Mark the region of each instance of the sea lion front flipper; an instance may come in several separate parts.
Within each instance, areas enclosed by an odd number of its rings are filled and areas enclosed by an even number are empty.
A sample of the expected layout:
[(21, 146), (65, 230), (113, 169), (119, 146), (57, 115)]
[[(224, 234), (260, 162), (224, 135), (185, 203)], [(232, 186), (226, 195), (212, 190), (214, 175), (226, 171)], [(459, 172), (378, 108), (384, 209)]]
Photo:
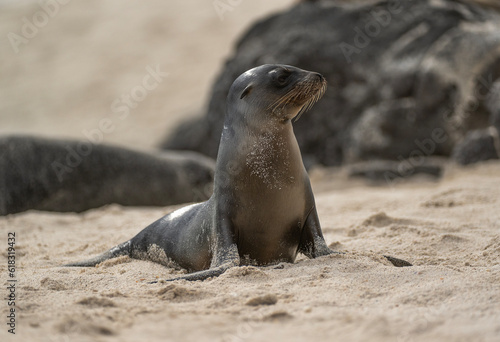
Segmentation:
[(307, 217), (306, 221), (303, 228), (301, 238), (299, 245), (299, 252), (310, 258), (314, 258), (335, 253), (339, 253), (332, 250), (327, 245), (322, 233), (320, 224), (315, 205)]
[[(308, 257), (313, 258), (334, 253), (342, 253), (331, 250), (327, 245), (322, 234), (316, 208), (314, 207), (308, 216), (303, 229), (301, 240), (299, 246), (299, 251)], [(408, 261), (390, 256), (384, 255), (384, 257), (396, 267), (408, 267), (413, 265)]]

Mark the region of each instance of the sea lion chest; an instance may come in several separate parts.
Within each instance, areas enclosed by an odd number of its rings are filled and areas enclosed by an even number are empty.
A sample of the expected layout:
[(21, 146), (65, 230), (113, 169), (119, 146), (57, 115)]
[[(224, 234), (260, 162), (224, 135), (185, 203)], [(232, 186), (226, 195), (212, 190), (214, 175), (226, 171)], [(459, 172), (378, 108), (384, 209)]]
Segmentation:
[(308, 202), (309, 181), (303, 165), (299, 149), (294, 136), (286, 134), (275, 134), (271, 132), (248, 139), (248, 143), (236, 164), (240, 169), (235, 171), (235, 176), (232, 183), (233, 201), (231, 205), (234, 233), (243, 264), (256, 264), (260, 265), (274, 263), (281, 261), (293, 262), (296, 256), (303, 226), (307, 217), (308, 212), (314, 204)]

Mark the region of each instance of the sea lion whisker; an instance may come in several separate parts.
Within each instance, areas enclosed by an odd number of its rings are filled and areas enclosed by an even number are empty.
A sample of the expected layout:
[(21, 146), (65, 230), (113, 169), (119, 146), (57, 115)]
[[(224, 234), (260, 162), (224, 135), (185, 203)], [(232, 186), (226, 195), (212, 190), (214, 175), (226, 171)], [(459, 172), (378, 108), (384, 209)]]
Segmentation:
[[(324, 82), (319, 90), (315, 90), (315, 84), (310, 82), (307, 86), (308, 86), (307, 92), (306, 95), (310, 96), (312, 96), (302, 107), (297, 115), (295, 116), (294, 121), (295, 123), (302, 115), (302, 114), (310, 110), (317, 101), (323, 96), (326, 89), (326, 85)], [(310, 95), (310, 93), (315, 93), (312, 95)]]
[(281, 97), (277, 99), (275, 102), (271, 103), (267, 109), (277, 108), (280, 105), (285, 101), (287, 101), (290, 95), (291, 96), (293, 94), (294, 88), (293, 88), (289, 90)]

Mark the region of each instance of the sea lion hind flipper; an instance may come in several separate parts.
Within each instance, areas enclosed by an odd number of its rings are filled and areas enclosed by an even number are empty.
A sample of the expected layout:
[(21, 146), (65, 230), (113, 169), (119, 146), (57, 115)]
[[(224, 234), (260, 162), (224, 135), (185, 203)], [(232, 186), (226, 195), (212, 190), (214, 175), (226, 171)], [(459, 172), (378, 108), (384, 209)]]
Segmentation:
[[(188, 274), (187, 275), (163, 280), (168, 282), (172, 281), (181, 280), (193, 281), (204, 280), (213, 277), (217, 277), (222, 274), (227, 270), (232, 267), (236, 267), (233, 265), (226, 264), (224, 265), (206, 270), (196, 272)], [(156, 283), (159, 281), (152, 281), (154, 282), (150, 282), (150, 284)]]
[[(239, 266), (240, 262), (240, 258), (238, 253), (237, 246), (234, 242), (233, 244), (226, 248), (217, 248), (214, 254), (211, 267), (209, 269), (195, 272), (179, 277), (164, 280), (167, 281), (183, 280), (192, 281), (203, 280), (207, 279), (211, 277), (216, 277), (222, 274), (230, 268), (234, 267)], [(156, 280), (150, 284), (158, 282)]]
[(83, 261), (71, 263), (63, 265), (65, 267), (91, 267), (95, 266), (104, 261), (121, 256), (130, 255), (131, 249), (131, 242), (130, 240), (116, 246), (105, 252), (93, 258)]

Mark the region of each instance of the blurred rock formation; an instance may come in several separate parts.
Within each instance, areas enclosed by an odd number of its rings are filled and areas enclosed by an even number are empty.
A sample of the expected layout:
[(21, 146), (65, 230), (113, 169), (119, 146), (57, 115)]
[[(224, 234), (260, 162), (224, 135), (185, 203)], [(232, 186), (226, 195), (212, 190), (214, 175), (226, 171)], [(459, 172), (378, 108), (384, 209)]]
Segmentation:
[(497, 103), (491, 104), (496, 82), (500, 75), (500, 14), (493, 9), (497, 2), (444, 0), (358, 1), (319, 0), (301, 2), (288, 10), (255, 23), (237, 43), (232, 57), (226, 62), (213, 86), (210, 100), (204, 115), (181, 125), (161, 146), (167, 149), (182, 149), (198, 151), (212, 157), (216, 157), (225, 111), (226, 97), (231, 84), (242, 72), (259, 65), (269, 63), (288, 64), (322, 73), (330, 84), (323, 99), (295, 124), (295, 131), (306, 164), (338, 165), (362, 160), (381, 159), (398, 160), (436, 155), (450, 156), (457, 144), (467, 144), (471, 137), (465, 139), (469, 131), (485, 129), (490, 125), (494, 112), (499, 110)]

